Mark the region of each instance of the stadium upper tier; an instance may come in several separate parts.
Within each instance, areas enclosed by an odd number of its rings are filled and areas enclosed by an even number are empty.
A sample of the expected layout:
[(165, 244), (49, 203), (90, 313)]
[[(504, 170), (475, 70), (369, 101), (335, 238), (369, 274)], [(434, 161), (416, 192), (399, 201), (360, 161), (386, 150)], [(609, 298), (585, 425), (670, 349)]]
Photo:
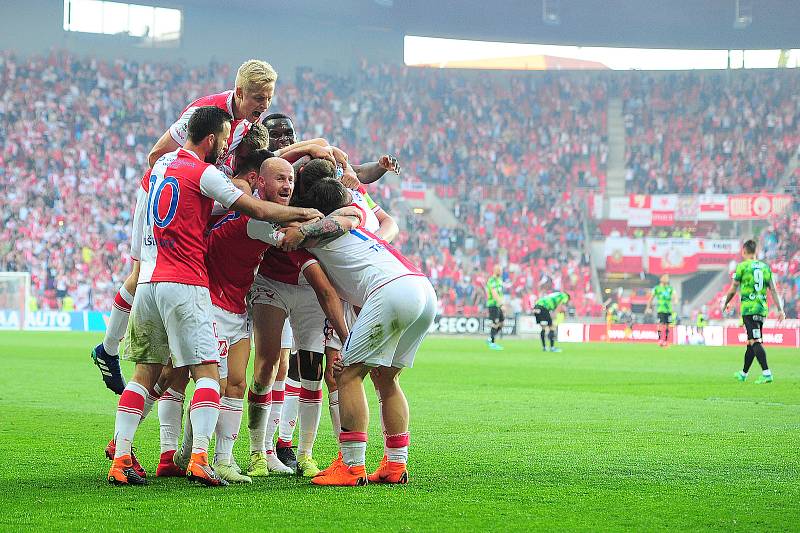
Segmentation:
[(793, 72), (693, 72), (653, 77), (643, 73), (624, 77), (620, 88), (623, 104), (625, 129), (626, 191), (638, 193), (730, 193), (772, 190), (783, 176), (784, 172), (800, 141), (800, 76)]
[[(783, 171), (772, 160), (786, 161), (797, 147), (797, 79), (782, 77), (776, 81), (761, 73), (741, 73), (730, 89), (721, 90), (702, 73), (654, 80), (638, 72), (614, 78), (603, 74), (497, 75), (367, 65), (353, 75), (329, 76), (306, 71), (295, 76), (282, 72), (271, 111), (293, 115), (300, 138), (323, 136), (346, 150), (355, 162), (371, 160), (386, 152), (397, 154), (404, 169), (403, 179), (415, 179), (430, 183), (463, 223), (454, 229), (436, 227), (425, 219), (410, 217), (398, 244), (432, 276), (442, 301), (442, 311), (481, 311), (483, 278), (498, 256), (510, 265), (508, 281), (514, 308), (527, 309), (534, 295), (560, 287), (571, 292), (578, 313), (597, 314), (582, 226), (585, 211), (584, 189), (604, 189), (609, 148), (606, 131), (609, 94), (622, 96), (633, 117), (629, 137), (638, 143), (668, 129), (669, 146), (690, 154), (691, 170), (704, 169), (705, 115), (709, 119), (718, 153), (708, 158), (724, 158), (725, 135), (734, 136), (737, 170), (754, 158), (753, 187)], [(0, 183), (4, 200), (0, 233), (0, 270), (31, 271), (38, 306), (55, 309), (64, 293), (72, 295), (78, 309), (108, 309), (116, 289), (129, 270), (129, 227), (135, 193), (152, 145), (190, 100), (231, 87), (235, 68), (211, 64), (205, 68), (80, 58), (65, 52), (25, 59), (0, 51)], [(632, 180), (646, 192), (666, 181), (668, 190), (679, 190), (679, 174), (655, 171)], [(399, 192), (383, 183), (371, 186), (390, 212), (400, 210)], [(752, 148), (766, 142), (763, 165), (758, 150), (739, 156), (739, 145)], [(652, 148), (646, 161), (669, 160), (673, 151), (657, 156)], [(665, 109), (677, 101), (680, 113)], [(660, 111), (645, 111), (652, 101)], [(715, 184), (736, 180), (719, 178)]]

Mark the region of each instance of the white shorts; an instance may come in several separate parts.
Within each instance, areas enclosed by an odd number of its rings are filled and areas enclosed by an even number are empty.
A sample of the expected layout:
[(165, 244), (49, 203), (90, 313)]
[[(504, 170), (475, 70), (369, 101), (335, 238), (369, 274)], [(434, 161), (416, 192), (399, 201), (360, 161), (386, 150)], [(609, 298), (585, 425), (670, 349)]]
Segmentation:
[(281, 335), (281, 349), (287, 349), (292, 350), (294, 347), (294, 341), (293, 332), (289, 321), (287, 317), (284, 323)]
[[(342, 343), (338, 335), (334, 330), (330, 322), (326, 318), (325, 339), (325, 344), (326, 348), (331, 348), (338, 351), (341, 351)], [(342, 300), (343, 314), (348, 330), (352, 330), (354, 324), (357, 318), (356, 308), (350, 303)]]
[(219, 363), (219, 344), (214, 332), (212, 306), (208, 289), (204, 287), (168, 282), (154, 282), (138, 284), (131, 311), (125, 343), (125, 358), (133, 362), (167, 364), (171, 356), (174, 368), (207, 363)]
[(416, 352), (434, 320), (437, 307), (437, 300), (435, 292), (428, 279), (422, 276), (407, 276), (395, 280), (380, 288), (369, 296), (358, 316), (342, 351), (342, 361), (345, 366), (361, 363), (367, 366), (376, 367), (380, 366), (402, 368), (412, 366)]
[(214, 331), (218, 340), (219, 350), (219, 370), (220, 380), (228, 377), (228, 352), (231, 346), (244, 339), (249, 339), (252, 331), (252, 323), (247, 313), (239, 314), (235, 314), (213, 305)]
[(324, 351), (325, 334), (325, 315), (321, 308), (313, 288), (309, 285), (294, 285), (275, 281), (257, 274), (250, 295), (250, 305), (269, 305), (281, 309), (287, 314), (293, 335), (295, 348), (299, 350), (304, 350), (321, 353)]
[(137, 197), (132, 224), (131, 235), (130, 258), (140, 261), (142, 244), (147, 207), (147, 192), (143, 190), (140, 185), (137, 190)]

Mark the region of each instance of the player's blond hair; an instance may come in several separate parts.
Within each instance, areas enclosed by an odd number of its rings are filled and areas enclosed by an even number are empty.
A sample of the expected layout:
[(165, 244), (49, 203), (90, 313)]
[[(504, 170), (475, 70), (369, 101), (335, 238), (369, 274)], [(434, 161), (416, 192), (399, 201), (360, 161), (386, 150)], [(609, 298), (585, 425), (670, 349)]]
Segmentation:
[(243, 63), (238, 69), (235, 84), (236, 87), (240, 87), (245, 91), (250, 92), (254, 90), (258, 90), (276, 82), (278, 76), (272, 65), (262, 60), (252, 59)]

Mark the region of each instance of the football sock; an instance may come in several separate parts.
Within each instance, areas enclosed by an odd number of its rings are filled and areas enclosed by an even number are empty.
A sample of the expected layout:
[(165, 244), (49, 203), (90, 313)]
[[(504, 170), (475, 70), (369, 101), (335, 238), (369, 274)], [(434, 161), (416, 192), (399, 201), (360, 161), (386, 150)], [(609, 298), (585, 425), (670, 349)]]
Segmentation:
[(667, 342), (669, 338), (669, 334), (670, 330), (669, 325), (665, 325), (664, 328), (664, 342)]
[(753, 345), (747, 345), (744, 358), (744, 363), (742, 372), (746, 375), (748, 373), (753, 361), (755, 357), (755, 353), (753, 349)]
[(266, 427), (265, 440), (265, 449), (269, 451), (274, 449), (273, 441), (278, 427), (280, 423), (282, 414), (285, 397), (285, 380), (276, 381), (273, 383), (272, 392), (272, 403)]
[(496, 336), (497, 332), (497, 328), (496, 327), (492, 327), (490, 331), (490, 340), (493, 344), (495, 341)]
[(339, 441), (344, 463), (350, 466), (365, 464), (365, 457), (367, 441), (367, 433), (361, 432), (353, 432), (343, 429), (340, 434)]
[(116, 295), (107, 326), (103, 342), (103, 346), (106, 353), (113, 356), (119, 354), (119, 345), (126, 332), (134, 297), (127, 291), (123, 284)]
[(311, 380), (301, 379), (301, 389), (299, 397), (298, 416), (299, 421), (298, 454), (311, 456), (314, 442), (316, 438), (321, 416), (322, 390), (323, 380)]
[(220, 409), (219, 416), (216, 427), (216, 439), (214, 461), (215, 463), (230, 464), (235, 441), (239, 432), (242, 417), (243, 405), (243, 399), (237, 398), (232, 398), (225, 396), (220, 399)]
[(256, 383), (254, 380), (248, 391), (248, 427), (250, 439), (250, 452), (265, 451), (265, 437), (267, 424), (270, 413), (272, 400), (270, 387)]
[(758, 362), (762, 369), (763, 370), (769, 370), (766, 353), (763, 346), (761, 342), (757, 342), (752, 345), (753, 351)]
[(115, 423), (114, 439), (116, 445), (115, 458), (130, 454), (133, 439), (137, 428), (141, 419), (147, 394), (146, 388), (136, 382), (130, 381), (126, 386), (121, 395), (119, 400)]
[(144, 407), (140, 423), (147, 417), (152, 410), (155, 403), (158, 400), (162, 393), (161, 388), (156, 384), (153, 389), (153, 392), (148, 391), (145, 401)]
[(395, 435), (385, 435), (385, 454), (389, 461), (403, 463), (407, 463), (408, 459), (408, 449), (410, 441), (410, 435), (408, 431), (404, 433)]
[(279, 427), (279, 447), (291, 446), (295, 426), (297, 420), (300, 389), (300, 382), (288, 377), (285, 383), (285, 393), (284, 402)]
[(548, 337), (550, 346), (552, 348), (554, 347), (555, 339), (555, 331), (551, 329), (548, 333)]
[(176, 391), (169, 387), (161, 396), (158, 403), (158, 415), (160, 426), (160, 439), (161, 453), (177, 450), (178, 440), (180, 436), (183, 410), (184, 394)]
[(338, 389), (329, 393), (328, 397), (329, 401), (329, 410), (331, 418), (333, 434), (337, 444), (339, 440), (339, 435), (341, 432), (341, 421), (339, 409)]
[(192, 454), (207, 453), (210, 439), (216, 426), (220, 408), (219, 384), (215, 379), (203, 377), (196, 381), (196, 388), (190, 404), (190, 417), (193, 431)]
[(546, 348), (546, 333), (544, 329), (541, 329), (540, 333), (540, 337), (543, 349), (544, 348)]

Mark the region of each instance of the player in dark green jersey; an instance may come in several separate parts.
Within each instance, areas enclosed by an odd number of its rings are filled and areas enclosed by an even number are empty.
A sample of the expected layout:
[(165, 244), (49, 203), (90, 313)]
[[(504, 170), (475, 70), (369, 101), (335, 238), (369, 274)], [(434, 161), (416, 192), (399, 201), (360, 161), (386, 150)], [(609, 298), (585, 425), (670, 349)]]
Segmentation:
[(552, 313), (564, 306), (569, 302), (570, 298), (569, 294), (562, 292), (554, 292), (538, 299), (534, 308), (534, 312), (537, 322), (541, 328), (540, 335), (543, 351), (548, 351), (546, 344), (546, 337), (549, 341), (550, 346), (549, 351), (555, 352), (561, 350), (554, 346), (555, 340), (555, 331), (552, 317)]
[(674, 289), (669, 283), (669, 275), (665, 274), (660, 277), (660, 283), (652, 289), (646, 307), (646, 313), (650, 313), (652, 308), (653, 301), (656, 300), (656, 310), (658, 318), (658, 332), (659, 346), (666, 347), (669, 345), (669, 340), (670, 324), (673, 313), (673, 305), (676, 298), (676, 294)]
[(743, 261), (737, 266), (730, 289), (727, 293), (723, 307), (723, 313), (737, 292), (740, 291), (740, 310), (743, 322), (747, 332), (747, 347), (745, 353), (743, 369), (735, 374), (737, 380), (744, 382), (754, 358), (757, 359), (762, 369), (762, 376), (755, 382), (758, 384), (769, 383), (773, 381), (772, 373), (768, 366), (766, 354), (762, 340), (763, 323), (768, 313), (767, 289), (772, 293), (773, 300), (779, 311), (779, 320), (783, 320), (785, 315), (781, 299), (769, 265), (756, 259), (756, 241), (749, 240), (744, 243), (742, 250)]
[(489, 348), (495, 350), (503, 350), (502, 346), (496, 343), (497, 334), (502, 330), (504, 319), (503, 307), (504, 301), (502, 274), (502, 268), (499, 264), (494, 266), (493, 275), (487, 280), (486, 287), (486, 295), (487, 301), (486, 305), (491, 323), (490, 337), (486, 340)]

